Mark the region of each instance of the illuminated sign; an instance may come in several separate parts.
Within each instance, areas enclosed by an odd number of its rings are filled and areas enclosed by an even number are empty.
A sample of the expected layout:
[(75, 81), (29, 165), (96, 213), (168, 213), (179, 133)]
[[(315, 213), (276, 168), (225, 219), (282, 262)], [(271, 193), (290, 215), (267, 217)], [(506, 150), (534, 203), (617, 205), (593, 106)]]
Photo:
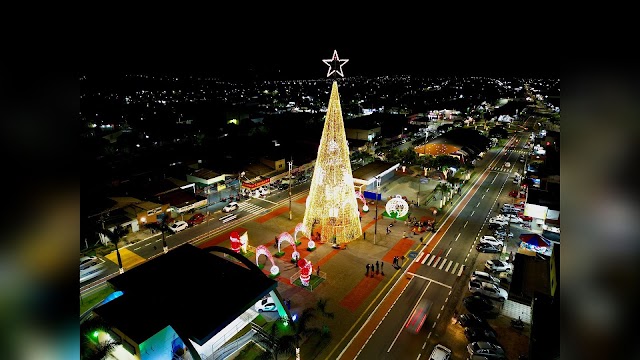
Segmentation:
[(270, 183), (270, 178), (268, 179), (262, 180), (258, 182), (254, 183), (244, 182), (242, 183), (242, 187), (250, 189), (252, 189), (260, 187)]

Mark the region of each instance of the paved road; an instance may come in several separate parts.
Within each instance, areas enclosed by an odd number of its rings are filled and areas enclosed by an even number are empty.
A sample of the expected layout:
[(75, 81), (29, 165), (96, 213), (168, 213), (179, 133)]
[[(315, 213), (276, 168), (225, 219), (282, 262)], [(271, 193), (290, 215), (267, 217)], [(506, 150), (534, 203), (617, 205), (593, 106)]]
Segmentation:
[[(462, 201), (468, 201), (452, 215), (449, 227), (439, 231), (440, 237), (433, 237), (434, 244), (426, 246), (416, 259), (415, 263), (408, 272), (410, 279), (397, 299), (392, 301), (390, 309), (377, 309), (386, 313), (371, 335), (363, 334), (369, 338), (356, 356), (363, 359), (375, 358), (382, 359), (415, 359), (428, 356), (437, 342), (436, 338), (431, 336), (438, 330), (443, 330), (449, 321), (456, 303), (451, 297), (454, 288), (468, 286), (460, 281), (462, 272), (468, 273), (475, 270), (474, 261), (477, 253), (475, 246), (479, 237), (489, 232), (486, 227), (490, 214), (497, 206), (496, 201), (507, 184), (512, 180), (510, 176), (518, 162), (519, 152), (506, 150), (509, 145), (518, 142), (522, 144), (528, 133), (524, 133), (513, 137), (509, 143), (497, 154), (491, 152), (486, 156), (495, 156), (495, 160), (491, 162), (485, 178)], [(423, 297), (430, 299), (434, 303), (421, 330), (418, 334), (409, 333), (404, 327), (414, 308)], [(466, 358), (466, 354), (454, 354), (453, 358)], [(504, 162), (509, 162), (513, 165), (508, 168), (504, 167)], [(460, 339), (466, 346), (466, 339)]]

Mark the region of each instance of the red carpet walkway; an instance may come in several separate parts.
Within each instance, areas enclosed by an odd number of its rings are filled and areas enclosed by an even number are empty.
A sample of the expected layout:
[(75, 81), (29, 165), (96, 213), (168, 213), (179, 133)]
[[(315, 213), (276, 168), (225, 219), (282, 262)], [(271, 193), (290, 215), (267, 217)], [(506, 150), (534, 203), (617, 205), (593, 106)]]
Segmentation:
[(267, 214), (256, 219), (254, 220), (259, 223), (263, 223), (288, 211), (288, 207), (281, 207)]
[(364, 301), (375, 289), (382, 280), (382, 275), (374, 275), (373, 279), (369, 276), (364, 278), (341, 300), (340, 305), (350, 310), (351, 311), (355, 311)]
[(406, 238), (403, 238), (383, 257), (382, 261), (388, 263), (393, 263), (393, 258), (396, 256), (401, 256), (406, 255), (407, 251), (414, 245), (414, 241)]

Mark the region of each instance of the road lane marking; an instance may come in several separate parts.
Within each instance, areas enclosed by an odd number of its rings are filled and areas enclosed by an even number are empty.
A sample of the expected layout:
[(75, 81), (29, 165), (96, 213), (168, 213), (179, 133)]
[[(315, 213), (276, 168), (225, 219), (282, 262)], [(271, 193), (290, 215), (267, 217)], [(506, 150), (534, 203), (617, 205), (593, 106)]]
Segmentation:
[(477, 208), (480, 204), (480, 203), (479, 201), (476, 206)]
[(450, 268), (453, 263), (454, 262), (450, 260), (448, 265), (447, 266), (445, 270), (445, 272), (448, 272)]
[(468, 220), (467, 220), (464, 225), (463, 227), (466, 227), (468, 223)]
[(454, 241), (457, 241), (461, 234), (460, 232), (456, 237)]
[(465, 267), (465, 265), (462, 265), (460, 268), (460, 269), (457, 276), (459, 277), (459, 275), (460, 277)]
[(424, 253), (420, 253), (418, 257), (416, 258), (414, 262), (418, 263), (418, 261), (419, 263), (422, 257), (423, 257)]
[(451, 273), (454, 274), (455, 274), (455, 272), (459, 264), (460, 263), (455, 262), (457, 263), (455, 264), (454, 268), (453, 268)]
[(484, 199), (485, 195), (483, 193), (482, 199)]
[(446, 263), (447, 261), (448, 260), (443, 258), (443, 260), (440, 266), (439, 265), (439, 270), (443, 270), (442, 269)]
[(471, 216), (473, 216), (475, 212), (476, 211), (472, 211)]
[(394, 340), (391, 344), (387, 352), (391, 352), (390, 351), (397, 340), (397, 339), (409, 321), (411, 316), (417, 307), (424, 295), (424, 294), (428, 288), (430, 286), (431, 282), (429, 282), (423, 291), (418, 300), (411, 311), (409, 315), (399, 330)]
[(424, 264), (430, 256), (432, 254), (426, 254), (426, 256), (424, 258), (421, 262), (421, 264)]
[(442, 261), (442, 257), (438, 257), (436, 261), (434, 262), (432, 266), (435, 268), (436, 266), (437, 268), (437, 266), (440, 261), (441, 259)]
[[(421, 278), (437, 284), (447, 288), (452, 289), (452, 287), (450, 286), (427, 277), (417, 274), (410, 272), (408, 272), (406, 273), (415, 277)], [(451, 292), (452, 291), (450, 291), (449, 296)]]
[[(423, 351), (426, 346), (427, 342), (425, 341), (423, 344), (422, 349)], [(430, 331), (429, 335), (429, 337), (431, 333)]]
[(274, 204), (278, 204), (277, 203), (266, 199), (261, 198), (257, 198), (255, 199), (260, 200)]
[(451, 252), (452, 248), (450, 248), (447, 252), (445, 256), (446, 257), (448, 257), (449, 253)]
[[(430, 338), (432, 332), (429, 332), (429, 333), (427, 337), (428, 338)], [(423, 344), (423, 348), (424, 350), (424, 346)], [(425, 344), (426, 346), (426, 341)]]
[(434, 254), (433, 256), (429, 261), (427, 264), (427, 266), (431, 266), (431, 264), (436, 257)]
[(441, 312), (443, 310), (445, 305), (443, 304), (441, 308)]
[(416, 359), (417, 360), (419, 360), (420, 356), (421, 358), (421, 353), (419, 353)]
[(434, 322), (432, 326), (432, 329), (435, 328), (436, 322)]
[(441, 313), (438, 313), (437, 318), (438, 320), (441, 315)]

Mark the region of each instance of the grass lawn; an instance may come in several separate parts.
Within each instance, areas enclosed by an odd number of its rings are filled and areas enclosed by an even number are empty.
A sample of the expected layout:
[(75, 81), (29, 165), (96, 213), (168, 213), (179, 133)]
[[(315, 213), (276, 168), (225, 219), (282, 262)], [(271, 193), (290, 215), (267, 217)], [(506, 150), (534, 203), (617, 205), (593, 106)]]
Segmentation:
[(107, 286), (102, 289), (97, 291), (81, 297), (80, 304), (80, 314), (82, 314), (86, 311), (106, 298), (110, 294), (114, 292), (114, 289), (109, 286)]

